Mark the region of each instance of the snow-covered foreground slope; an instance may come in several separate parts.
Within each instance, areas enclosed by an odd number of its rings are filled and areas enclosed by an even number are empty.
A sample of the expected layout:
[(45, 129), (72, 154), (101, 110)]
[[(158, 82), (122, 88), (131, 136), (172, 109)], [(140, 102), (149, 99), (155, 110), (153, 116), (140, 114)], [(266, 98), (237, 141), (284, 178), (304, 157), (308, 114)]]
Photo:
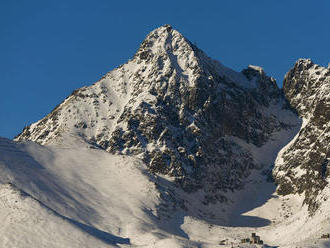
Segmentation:
[[(112, 244), (125, 246), (132, 243), (140, 244), (139, 235), (149, 235), (151, 227), (148, 218), (148, 209), (153, 209), (157, 203), (157, 193), (154, 186), (144, 174), (140, 162), (128, 157), (114, 156), (99, 150), (92, 150), (85, 147), (78, 147), (72, 144), (65, 148), (45, 147), (34, 144), (18, 145), (8, 140), (0, 139), (0, 165), (1, 171), (0, 178), (2, 185), (0, 190), (1, 200), (1, 219), (2, 223), (1, 236), (5, 238), (1, 247), (26, 247), (27, 242), (34, 244), (28, 247), (35, 247), (38, 243), (43, 248), (47, 243), (47, 247), (108, 247)], [(20, 197), (19, 190), (23, 190), (27, 193), (24, 197)], [(10, 181), (17, 189), (7, 185)], [(148, 242), (146, 236), (143, 241)]]
[[(312, 219), (308, 218), (307, 209), (301, 207), (302, 198), (296, 195), (283, 197), (276, 194), (274, 183), (265, 181), (264, 170), (256, 170), (245, 180), (250, 181), (243, 190), (227, 194), (229, 202), (205, 205), (200, 203), (203, 198), (202, 191), (189, 194), (176, 187), (170, 178), (150, 175), (145, 169), (145, 165), (139, 160), (129, 156), (117, 156), (98, 149), (92, 149), (86, 144), (70, 136), (62, 146), (43, 146), (33, 143), (18, 144), (6, 139), (0, 139), (0, 219), (2, 224), (0, 228), (1, 241), (0, 247), (214, 247), (218, 247), (221, 240), (228, 239), (228, 244), (239, 245), (240, 239), (250, 236), (250, 232), (258, 232), (266, 244), (283, 247), (322, 247), (318, 236), (330, 229), (329, 222), (330, 215), (326, 210), (330, 205), (326, 203)], [(275, 135), (272, 143), (256, 152), (267, 162), (271, 162), (275, 157), (267, 156), (280, 147)], [(276, 136), (285, 136), (284, 132)]]
[(0, 247), (81, 247), (105, 247), (105, 243), (87, 231), (88, 227), (84, 230), (84, 225), (68, 218), (63, 217), (50, 209), (29, 195), (19, 190), (11, 184), (2, 184), (0, 187), (0, 220), (1, 224), (0, 231)]

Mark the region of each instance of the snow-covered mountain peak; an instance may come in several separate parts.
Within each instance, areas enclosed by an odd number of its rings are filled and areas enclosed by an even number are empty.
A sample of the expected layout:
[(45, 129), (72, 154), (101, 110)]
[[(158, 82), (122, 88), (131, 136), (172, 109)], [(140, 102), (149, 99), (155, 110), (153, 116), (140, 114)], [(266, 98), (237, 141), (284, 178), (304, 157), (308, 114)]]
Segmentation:
[(299, 58), (296, 62), (294, 67), (295, 67), (300, 70), (308, 69), (314, 65), (313, 61), (309, 58)]
[(311, 59), (299, 59), (295, 64), (293, 68), (287, 73), (284, 80), (283, 85), (284, 92), (292, 107), (296, 109), (300, 115), (300, 116), (308, 118), (312, 114), (317, 105), (321, 100), (326, 102), (330, 100), (330, 95), (328, 94), (330, 87), (330, 71), (329, 69), (313, 63)]
[[(187, 87), (196, 85), (196, 74), (202, 74), (206, 76), (211, 80), (215, 77), (213, 76), (225, 78), (227, 81), (240, 87), (249, 88), (255, 88), (257, 87), (256, 83), (247, 79), (245, 73), (237, 72), (223, 65), (218, 61), (210, 58), (200, 49), (186, 38), (179, 32), (171, 27), (171, 26), (167, 24), (150, 32), (142, 43), (134, 57), (137, 64), (160, 64), (173, 67), (178, 73), (182, 73), (191, 80), (189, 85), (184, 85)], [(255, 70), (260, 67), (255, 66), (254, 67)]]
[(289, 128), (297, 124), (296, 118), (292, 112), (281, 109), (285, 101), (274, 80), (266, 75), (259, 67), (250, 67), (242, 72), (235, 72), (209, 57), (170, 26), (166, 25), (151, 32), (143, 42), (132, 60), (108, 73), (99, 81), (88, 87), (84, 87), (75, 91), (62, 103), (43, 119), (25, 128), (16, 141), (31, 140), (42, 144), (63, 143), (67, 135), (78, 137), (91, 145), (112, 153), (132, 155), (142, 158), (152, 172), (167, 174), (175, 177), (187, 191), (205, 187), (208, 194), (206, 202), (224, 199), (219, 190), (236, 189), (242, 186), (242, 179), (249, 174), (251, 169), (260, 167), (260, 163), (254, 160), (250, 144), (254, 147), (260, 147), (270, 139), (274, 132)]
[(141, 56), (141, 59), (146, 59), (148, 53), (155, 55), (159, 53), (167, 52), (172, 50), (176, 50), (180, 47), (183, 48), (192, 50), (190, 46), (190, 42), (180, 33), (176, 30), (173, 29), (170, 25), (166, 24), (150, 32), (140, 46), (138, 50), (137, 55)]
[(167, 24), (156, 29), (149, 33), (145, 39), (140, 46), (134, 58), (138, 64), (142, 63), (143, 64), (155, 62), (160, 64), (160, 60), (168, 59), (171, 64), (178, 70), (186, 71), (197, 66), (197, 60), (196, 55), (194, 52), (193, 46), (190, 41), (185, 38), (182, 34), (175, 30), (169, 25)]

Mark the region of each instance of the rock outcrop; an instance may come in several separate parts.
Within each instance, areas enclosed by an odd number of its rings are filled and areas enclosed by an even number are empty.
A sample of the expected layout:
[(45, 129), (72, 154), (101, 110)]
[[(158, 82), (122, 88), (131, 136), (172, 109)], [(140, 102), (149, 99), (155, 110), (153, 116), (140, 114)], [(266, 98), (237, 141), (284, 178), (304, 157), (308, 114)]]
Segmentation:
[(279, 186), (277, 191), (283, 195), (293, 193), (305, 194), (305, 202), (309, 207), (310, 213), (313, 213), (318, 207), (320, 203), (316, 198), (329, 181), (330, 167), (330, 70), (315, 64), (310, 59), (300, 59), (290, 71), (285, 76), (283, 87), (285, 95), (292, 108), (296, 110), (298, 114), (303, 120), (303, 125), (296, 137), (277, 159), (276, 166), (274, 170), (274, 176)]

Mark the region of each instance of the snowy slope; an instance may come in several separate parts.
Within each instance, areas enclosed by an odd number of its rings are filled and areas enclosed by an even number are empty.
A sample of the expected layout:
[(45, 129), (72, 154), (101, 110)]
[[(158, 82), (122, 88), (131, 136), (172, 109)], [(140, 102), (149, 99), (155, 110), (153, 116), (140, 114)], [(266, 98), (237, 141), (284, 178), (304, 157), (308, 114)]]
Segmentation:
[[(86, 148), (78, 148), (74, 141), (66, 147), (42, 147), (32, 143), (24, 145), (18, 145), (6, 139), (1, 139), (0, 162), (1, 173), (0, 178), (1, 183), (6, 184), (11, 183), (17, 187), (17, 193), (8, 186), (1, 186), (2, 200), (5, 208), (2, 212), (7, 228), (3, 229), (3, 234), (7, 236), (10, 229), (22, 234), (17, 241), (8, 241), (14, 247), (25, 247), (24, 242), (35, 242), (41, 245), (48, 240), (54, 247), (58, 247), (54, 239), (61, 237), (58, 241), (63, 247), (71, 242), (73, 243), (65, 247), (80, 247), (84, 243), (84, 247), (109, 247), (109, 244), (127, 245), (134, 241), (134, 237), (128, 239), (131, 229), (135, 230), (133, 236), (140, 235), (137, 231), (141, 225), (141, 233), (149, 232), (148, 216), (144, 210), (152, 208), (157, 202), (157, 195), (152, 184), (148, 180), (138, 162), (131, 158), (125, 158), (118, 156), (114, 156), (98, 150), (93, 150)], [(19, 189), (27, 193), (26, 198), (19, 197)], [(45, 225), (50, 227), (43, 232), (41, 236), (36, 236)], [(26, 232), (25, 228), (32, 231), (31, 236)], [(19, 218), (30, 220), (20, 222)], [(24, 222), (25, 226), (16, 224)], [(68, 234), (62, 236), (62, 232)], [(70, 235), (72, 231), (76, 235)], [(36, 214), (40, 211), (40, 216)]]
[(0, 184), (0, 219), (1, 223), (0, 232), (1, 237), (0, 242), (0, 247), (68, 247), (95, 247), (95, 245), (99, 247), (111, 247), (115, 242), (115, 238), (107, 240), (100, 239), (87, 231), (87, 225), (85, 230), (83, 225), (68, 218), (63, 217), (50, 209), (29, 195), (19, 190), (11, 184)]
[[(281, 196), (275, 192), (275, 186), (261, 170), (256, 170), (245, 180), (249, 182), (243, 190), (227, 194), (228, 202), (205, 205), (201, 202), (204, 198), (203, 191), (188, 194), (174, 184), (173, 178), (149, 174), (141, 161), (132, 157), (112, 155), (99, 149), (92, 149), (82, 141), (74, 137), (66, 137), (65, 145), (57, 146), (41, 146), (31, 142), (23, 144), (18, 144), (6, 139), (0, 139), (0, 218), (3, 225), (0, 229), (1, 239), (0, 247), (31, 247), (198, 247), (218, 247), (220, 240), (228, 240), (229, 248), (231, 243), (242, 246), (239, 239), (249, 237), (252, 232), (257, 232), (267, 244), (276, 247), (316, 247), (322, 247), (319, 237), (329, 229), (330, 214), (327, 210), (330, 204), (328, 198), (313, 218), (309, 217), (307, 207), (302, 207), (303, 197), (297, 195)], [(271, 142), (256, 152), (266, 163), (272, 163), (276, 156), (267, 156), (275, 153), (281, 148), (284, 136), (288, 142), (292, 137), (284, 131), (273, 136)], [(325, 198), (330, 193), (324, 192)]]

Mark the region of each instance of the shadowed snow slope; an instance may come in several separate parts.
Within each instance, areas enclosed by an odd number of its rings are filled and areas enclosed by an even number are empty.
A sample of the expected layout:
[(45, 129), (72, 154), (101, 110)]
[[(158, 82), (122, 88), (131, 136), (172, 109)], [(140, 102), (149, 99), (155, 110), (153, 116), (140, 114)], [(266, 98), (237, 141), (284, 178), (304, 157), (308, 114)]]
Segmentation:
[[(140, 163), (131, 158), (111, 155), (102, 151), (85, 148), (73, 148), (73, 142), (70, 146), (64, 148), (46, 147), (31, 143), (27, 144), (17, 144), (5, 139), (0, 139), (0, 180), (3, 185), (0, 190), (2, 211), (1, 218), (6, 227), (1, 229), (6, 238), (3, 242), (10, 247), (26, 247), (26, 242), (30, 242), (32, 247), (47, 244), (47, 247), (99, 247), (119, 244), (126, 245), (130, 244), (130, 239), (126, 238), (132, 228), (135, 236), (140, 234), (136, 231), (148, 232), (148, 219), (143, 209), (153, 209), (157, 201), (157, 197), (154, 185), (150, 183), (144, 174)], [(14, 233), (22, 234), (16, 237)], [(19, 193), (22, 189), (26, 193)]]

